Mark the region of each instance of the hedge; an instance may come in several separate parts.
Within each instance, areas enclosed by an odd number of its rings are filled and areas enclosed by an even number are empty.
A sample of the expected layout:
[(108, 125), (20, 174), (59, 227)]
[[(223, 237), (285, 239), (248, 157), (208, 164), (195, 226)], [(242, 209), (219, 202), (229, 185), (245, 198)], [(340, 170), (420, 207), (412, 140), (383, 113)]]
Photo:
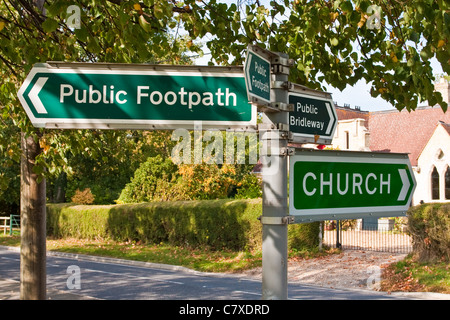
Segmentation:
[[(252, 199), (232, 200), (225, 199), (219, 200), (153, 202), (136, 204), (104, 205), (47, 204), (47, 235), (57, 238), (71, 237), (89, 239), (110, 239), (118, 241), (140, 241), (144, 243), (157, 243), (164, 242), (174, 245), (197, 247), (207, 246), (214, 249), (248, 250), (261, 248), (262, 236), (261, 224), (258, 219), (262, 212), (262, 199)], [(309, 224), (289, 226), (289, 242), (298, 249), (318, 244), (318, 222)]]
[(408, 229), (412, 237), (413, 253), (420, 262), (432, 262), (438, 260), (450, 261), (450, 203), (430, 203), (412, 207), (408, 211)]

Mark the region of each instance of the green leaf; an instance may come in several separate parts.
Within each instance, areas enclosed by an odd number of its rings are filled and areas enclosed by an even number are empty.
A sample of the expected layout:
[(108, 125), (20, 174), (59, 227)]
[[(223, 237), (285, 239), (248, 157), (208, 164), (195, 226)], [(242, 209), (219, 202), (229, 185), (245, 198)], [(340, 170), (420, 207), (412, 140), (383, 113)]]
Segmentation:
[(429, 47), (425, 47), (420, 53), (420, 56), (425, 60), (430, 60), (428, 59), (432, 58), (432, 56), (431, 49)]
[(44, 172), (44, 166), (42, 165), (34, 165), (32, 170), (35, 174), (40, 175)]
[(81, 28), (77, 29), (75, 29), (75, 34), (78, 40), (83, 41), (83, 42), (87, 41), (88, 36), (88, 32), (87, 30), (83, 25)]
[(414, 31), (412, 31), (410, 35), (409, 39), (414, 42), (417, 43), (419, 42), (420, 38), (419, 34)]
[(330, 40), (330, 44), (333, 46), (337, 46), (339, 44), (339, 40), (337, 38), (333, 38)]
[(42, 27), (45, 32), (50, 33), (55, 31), (58, 27), (58, 22), (55, 20), (51, 18), (47, 18), (42, 24)]
[(351, 1), (347, 0), (348, 1), (344, 1), (341, 6), (341, 9), (346, 12), (351, 13), (353, 10), (353, 6)]
[(139, 18), (139, 23), (142, 28), (147, 32), (151, 32), (151, 28), (152, 30), (150, 23), (149, 24), (143, 15), (140, 15)]
[(97, 39), (93, 37), (89, 37), (88, 42), (87, 49), (91, 51), (93, 53), (99, 53), (101, 51), (101, 47), (100, 47)]
[(154, 11), (154, 16), (158, 19), (163, 19), (165, 17), (163, 9), (160, 5), (156, 4), (155, 3), (154, 8), (153, 13)]
[(66, 11), (66, 10), (69, 5), (66, 1), (57, 0), (57, 1), (48, 6), (46, 6), (47, 14), (53, 16), (59, 15), (60, 14)]

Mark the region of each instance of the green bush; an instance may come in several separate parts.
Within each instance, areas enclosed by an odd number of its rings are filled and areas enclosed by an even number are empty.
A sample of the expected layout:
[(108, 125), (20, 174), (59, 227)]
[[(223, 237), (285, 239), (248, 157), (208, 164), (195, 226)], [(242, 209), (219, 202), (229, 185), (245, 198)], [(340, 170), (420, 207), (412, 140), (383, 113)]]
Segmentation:
[(431, 204), (425, 204), (413, 207), (408, 210), (408, 229), (412, 237), (413, 247), (413, 252), (418, 260), (422, 262), (432, 262), (438, 260), (450, 261), (450, 204), (436, 203)]
[(177, 165), (169, 158), (165, 159), (159, 155), (149, 158), (138, 167), (130, 181), (121, 192), (119, 197), (115, 202), (119, 204), (148, 202), (192, 200), (208, 200), (232, 198), (241, 199), (260, 198), (262, 195), (261, 180), (251, 173), (251, 166), (226, 164), (221, 165), (204, 163), (196, 164), (181, 164)]
[[(92, 206), (63, 204), (47, 204), (47, 235), (58, 238), (69, 237), (93, 239), (100, 238), (121, 241), (140, 241), (144, 243), (156, 243), (165, 242), (174, 245), (197, 247), (209, 247), (213, 249), (249, 250), (261, 248), (262, 238), (262, 227), (258, 218), (262, 212), (262, 199), (231, 200), (223, 199), (219, 200), (155, 202), (148, 203), (113, 205), (96, 205)], [(289, 226), (289, 241), (291, 248), (302, 249), (318, 246), (318, 223), (310, 223), (301, 225)]]
[(68, 237), (92, 239), (103, 238), (108, 238), (108, 222), (109, 212), (112, 206), (113, 205), (84, 205), (62, 204), (47, 204), (47, 234), (52, 237), (61, 238)]
[(237, 190), (237, 192), (235, 196), (236, 199), (249, 199), (258, 198), (262, 197), (262, 182), (260, 178), (253, 174), (248, 174), (244, 176), (242, 180), (241, 185)]
[(142, 163), (139, 168), (135, 171), (134, 176), (122, 191), (117, 203), (134, 203), (154, 201), (165, 201), (172, 198), (170, 195), (170, 189), (176, 180), (178, 167), (169, 158), (165, 159), (159, 155), (157, 156), (148, 158), (146, 162)]
[(252, 200), (218, 200), (159, 202), (102, 206), (75, 206), (56, 204), (48, 204), (47, 209), (47, 231), (50, 236), (59, 237), (96, 238), (114, 239), (120, 241), (132, 240), (147, 243), (154, 243), (167, 242), (174, 245), (203, 246), (219, 249), (225, 248), (232, 249), (253, 249), (261, 244), (261, 227), (257, 218), (261, 213), (261, 199)]
[(290, 225), (288, 232), (288, 242), (289, 248), (299, 250), (306, 250), (319, 247), (319, 238), (320, 222), (312, 222), (310, 223), (298, 224)]

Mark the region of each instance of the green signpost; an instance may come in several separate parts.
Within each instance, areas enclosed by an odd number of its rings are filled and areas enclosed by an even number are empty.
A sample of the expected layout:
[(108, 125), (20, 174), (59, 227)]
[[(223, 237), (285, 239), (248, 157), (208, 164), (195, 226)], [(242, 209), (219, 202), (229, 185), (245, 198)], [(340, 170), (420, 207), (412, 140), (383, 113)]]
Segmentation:
[(202, 121), (202, 127), (223, 129), (234, 128), (254, 128), (256, 124), (256, 108), (249, 104), (245, 84), (242, 67), (217, 67), (171, 66), (122, 64), (53, 63), (35, 65), (19, 90), (18, 96), (33, 125), (37, 127), (58, 128), (131, 129), (157, 129), (194, 128), (194, 121)]
[(300, 148), (290, 160), (290, 214), (295, 216), (296, 221), (333, 220), (359, 218), (366, 216), (380, 217), (405, 215), (410, 203), (415, 186), (415, 180), (407, 154), (354, 152), (346, 151), (313, 151)]

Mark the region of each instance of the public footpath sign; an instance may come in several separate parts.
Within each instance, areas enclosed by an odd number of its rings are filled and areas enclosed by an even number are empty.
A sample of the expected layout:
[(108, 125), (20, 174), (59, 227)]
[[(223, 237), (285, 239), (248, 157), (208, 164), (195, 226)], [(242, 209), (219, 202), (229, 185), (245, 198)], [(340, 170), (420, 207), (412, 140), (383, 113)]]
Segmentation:
[(304, 143), (314, 143), (331, 144), (332, 139), (336, 129), (338, 120), (334, 104), (331, 98), (327, 98), (299, 93), (291, 92), (289, 94), (289, 104), (293, 104), (293, 111), (289, 112), (289, 129), (293, 135), (293, 142)]
[(271, 102), (271, 68), (270, 57), (264, 54), (264, 50), (256, 46), (249, 46), (248, 49), (244, 67), (245, 79), (249, 100), (254, 102), (267, 104)]
[(298, 149), (290, 159), (290, 214), (296, 216), (296, 221), (309, 221), (332, 220), (361, 218), (365, 216), (381, 217), (405, 215), (409, 207), (416, 183), (407, 154), (357, 152), (347, 151), (315, 151), (303, 149)]
[(256, 108), (249, 103), (247, 95), (242, 67), (212, 67), (155, 65), (137, 64), (50, 63), (34, 65), (18, 93), (18, 97), (33, 125), (37, 127), (56, 128), (119, 129), (171, 129), (180, 128), (193, 129), (195, 122), (201, 121), (203, 128), (227, 129), (232, 128), (256, 128)]

